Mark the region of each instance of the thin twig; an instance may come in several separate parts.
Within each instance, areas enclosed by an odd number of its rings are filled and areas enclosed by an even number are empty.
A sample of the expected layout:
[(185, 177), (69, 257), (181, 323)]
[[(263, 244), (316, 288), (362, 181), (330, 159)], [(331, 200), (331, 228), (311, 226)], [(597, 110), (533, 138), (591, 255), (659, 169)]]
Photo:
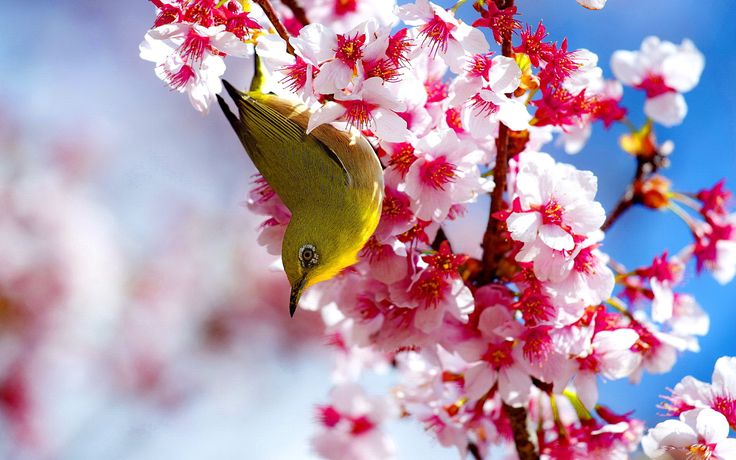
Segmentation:
[(305, 10), (298, 4), (297, 0), (282, 0), (282, 3), (291, 10), (297, 20), (304, 26), (308, 25), (311, 23), (306, 16)]
[(294, 50), (289, 41), (290, 35), (274, 10), (269, 0), (252, 0), (262, 8), (267, 17), (274, 27), (279, 35), (286, 43), (286, 50), (289, 54), (294, 55)]
[(636, 170), (632, 179), (625, 192), (605, 221), (600, 230), (606, 231), (630, 208), (634, 205), (639, 203), (641, 199), (636, 192), (641, 188), (643, 176), (655, 173), (658, 167), (656, 162), (656, 158), (645, 158), (638, 156)]

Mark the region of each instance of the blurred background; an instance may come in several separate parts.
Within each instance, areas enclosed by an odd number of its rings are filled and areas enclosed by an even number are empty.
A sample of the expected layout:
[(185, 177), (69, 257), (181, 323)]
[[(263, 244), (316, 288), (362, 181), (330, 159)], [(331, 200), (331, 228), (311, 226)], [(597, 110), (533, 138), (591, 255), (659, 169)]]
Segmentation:
[[(151, 63), (138, 59), (138, 45), (154, 19), (153, 5), (144, 1), (39, 0), (32, 2), (0, 0), (0, 299), (0, 458), (5, 459), (313, 459), (308, 440), (313, 433), (314, 405), (326, 400), (332, 360), (316, 314), (304, 311), (291, 321), (286, 313), (288, 290), (284, 277), (268, 268), (274, 260), (255, 241), (260, 220), (244, 207), (253, 170), (226, 121), (217, 112), (201, 117), (182, 95), (168, 91), (154, 75)], [(658, 138), (675, 142), (671, 168), (665, 172), (677, 191), (694, 192), (725, 177), (732, 188), (736, 173), (736, 93), (728, 86), (736, 72), (736, 7), (730, 1), (668, 0), (610, 0), (604, 10), (590, 13), (572, 0), (518, 0), (522, 20), (534, 24), (542, 18), (553, 39), (568, 37), (570, 48), (587, 48), (600, 56), (600, 64), (610, 78), (609, 59), (615, 49), (638, 49), (642, 39), (651, 34), (677, 43), (690, 37), (707, 59), (700, 85), (686, 96), (690, 111), (683, 125), (671, 130), (658, 128)], [(602, 386), (602, 402), (621, 412), (631, 410), (650, 424), (657, 423), (659, 396), (688, 374), (708, 381), (717, 356), (736, 355), (736, 289), (690, 273), (683, 290), (693, 294), (711, 317), (711, 333), (701, 340), (702, 352), (682, 355), (672, 372), (659, 376), (645, 375), (638, 387), (619, 381)], [(610, 232), (603, 249), (630, 268), (648, 263), (666, 248), (673, 254), (690, 241), (686, 227), (673, 215), (634, 208)], [(584, 152), (572, 157), (552, 148), (551, 154), (599, 175), (599, 200), (610, 210), (632, 175), (635, 161), (618, 149), (619, 126), (608, 132), (597, 129)], [(458, 454), (431, 441), (420, 426), (407, 422), (390, 425), (400, 459), (453, 459)], [(479, 241), (488, 203), (481, 201), (448, 233), (456, 243)], [(643, 95), (625, 92), (631, 120), (642, 123)], [(229, 62), (228, 78), (241, 87), (245, 81), (245, 69)], [(392, 379), (388, 376), (369, 383), (371, 391), (382, 392)], [(460, 15), (471, 21), (475, 12), (466, 4)]]

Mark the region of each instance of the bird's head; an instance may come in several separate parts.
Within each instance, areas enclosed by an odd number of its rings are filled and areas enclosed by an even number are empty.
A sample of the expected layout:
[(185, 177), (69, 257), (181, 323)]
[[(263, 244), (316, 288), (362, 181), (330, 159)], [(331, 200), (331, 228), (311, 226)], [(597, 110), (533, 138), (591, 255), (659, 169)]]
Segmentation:
[(367, 238), (359, 229), (351, 230), (332, 224), (329, 220), (317, 219), (300, 219), (294, 216), (287, 228), (282, 245), (282, 262), (291, 286), (290, 303), (290, 314), (293, 316), (304, 289), (316, 283), (332, 278), (343, 269), (355, 263), (357, 259), (357, 253), (361, 249)]

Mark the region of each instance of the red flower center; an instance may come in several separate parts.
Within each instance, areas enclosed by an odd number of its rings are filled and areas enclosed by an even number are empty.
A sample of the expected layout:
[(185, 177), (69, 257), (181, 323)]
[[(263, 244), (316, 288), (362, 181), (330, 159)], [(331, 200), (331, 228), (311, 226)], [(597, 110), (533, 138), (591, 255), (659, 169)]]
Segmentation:
[(645, 91), (647, 98), (652, 98), (670, 92), (677, 92), (666, 84), (662, 75), (649, 74), (640, 84), (636, 85), (636, 88)]
[(366, 40), (366, 36), (358, 34), (354, 37), (348, 37), (342, 34), (337, 36), (337, 49), (333, 50), (336, 52), (336, 58), (352, 69), (355, 69), (357, 61), (363, 57), (363, 50), (362, 48)]
[(334, 6), (334, 11), (336, 15), (340, 16), (355, 12), (357, 11), (358, 4), (357, 0), (336, 0)]
[(435, 14), (431, 20), (422, 26), (420, 30), (420, 36), (423, 36), (422, 44), (429, 43), (430, 54), (434, 56), (440, 49), (443, 53), (447, 51), (448, 43), (451, 33), (455, 26), (444, 21), (437, 15)]
[(455, 165), (448, 162), (444, 156), (438, 158), (423, 164), (420, 169), (420, 177), (423, 183), (430, 186), (436, 190), (445, 190), (445, 185), (453, 181), (455, 177)]

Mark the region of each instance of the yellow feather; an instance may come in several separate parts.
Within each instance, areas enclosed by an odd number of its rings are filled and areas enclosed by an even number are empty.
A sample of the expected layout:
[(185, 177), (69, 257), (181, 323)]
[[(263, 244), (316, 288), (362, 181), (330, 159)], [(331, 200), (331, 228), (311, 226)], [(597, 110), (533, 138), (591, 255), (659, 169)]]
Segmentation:
[[(380, 216), (383, 193), (383, 178), (381, 165), (368, 141), (357, 133), (339, 130), (330, 125), (323, 125), (306, 135), (306, 128), (310, 113), (305, 106), (277, 96), (253, 91), (246, 94), (240, 93), (225, 81), (226, 88), (238, 107), (239, 117), (231, 113), (226, 103), (218, 96), (220, 104), (256, 167), (292, 213), (292, 220), (287, 228), (282, 247), (283, 264), (292, 287), (291, 310), (292, 315), (303, 289), (316, 283), (330, 279), (357, 260), (357, 254), (375, 230)], [(313, 248), (317, 258), (305, 262), (301, 255), (306, 247)]]

